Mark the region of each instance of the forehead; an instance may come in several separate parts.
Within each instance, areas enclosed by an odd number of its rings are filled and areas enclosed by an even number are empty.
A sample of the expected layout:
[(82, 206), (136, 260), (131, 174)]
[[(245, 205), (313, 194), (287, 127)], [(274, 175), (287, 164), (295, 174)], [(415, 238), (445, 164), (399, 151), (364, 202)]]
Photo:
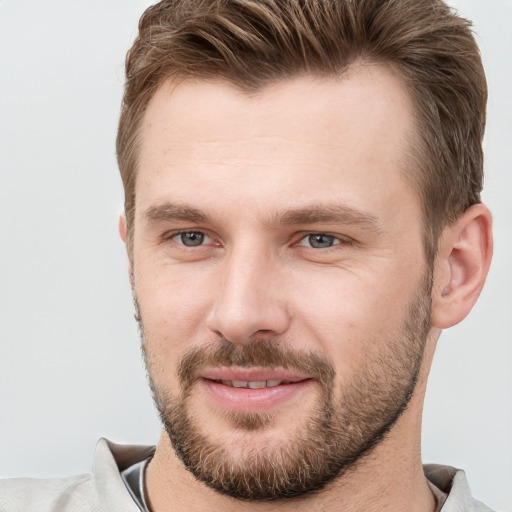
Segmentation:
[(251, 94), (245, 93), (224, 82), (166, 82), (158, 89), (149, 104), (143, 120), (136, 192), (136, 209), (146, 207), (170, 194), (180, 201), (188, 198), (193, 190), (208, 204), (214, 202), (214, 196), (199, 192), (208, 186), (212, 192), (236, 191), (241, 199), (251, 200), (251, 192), (282, 200), (321, 192), (329, 202), (336, 185), (344, 187), (358, 180), (368, 189), (370, 200), (380, 188), (384, 191), (389, 187), (390, 179), (403, 181), (401, 188), (405, 187), (405, 180), (401, 179), (404, 157), (415, 129), (412, 102), (402, 81), (385, 66), (360, 64), (349, 69), (339, 78), (300, 77), (280, 82)]

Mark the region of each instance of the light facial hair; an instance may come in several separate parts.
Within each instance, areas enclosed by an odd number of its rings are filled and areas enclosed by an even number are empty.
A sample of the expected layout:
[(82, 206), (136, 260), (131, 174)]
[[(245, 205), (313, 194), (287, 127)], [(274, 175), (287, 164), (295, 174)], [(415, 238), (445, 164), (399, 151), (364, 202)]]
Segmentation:
[[(181, 358), (178, 370), (179, 390), (163, 389), (157, 384), (151, 354), (146, 353), (147, 340), (137, 302), (136, 309), (143, 339), (143, 352), (155, 403), (176, 455), (196, 478), (220, 493), (242, 500), (257, 501), (275, 501), (293, 498), (322, 489), (325, 485), (355, 469), (385, 437), (406, 409), (413, 394), (418, 378), (430, 325), (431, 295), (431, 275), (427, 272), (416, 295), (409, 305), (400, 328), (386, 339), (376, 340), (374, 346), (380, 346), (379, 352), (366, 357), (365, 362), (339, 390), (339, 397), (335, 401), (335, 369), (323, 355), (292, 350), (284, 340), (254, 339), (248, 344), (234, 344), (224, 339), (215, 344), (191, 349)], [(311, 376), (318, 385), (319, 394), (312, 411), (300, 418), (286, 442), (263, 445), (249, 442), (234, 454), (232, 443), (212, 441), (207, 425), (199, 424), (191, 411), (196, 379), (205, 367), (231, 367), (283, 368)], [(274, 423), (276, 413), (243, 413), (226, 411), (225, 416), (238, 431), (252, 432), (255, 437)]]

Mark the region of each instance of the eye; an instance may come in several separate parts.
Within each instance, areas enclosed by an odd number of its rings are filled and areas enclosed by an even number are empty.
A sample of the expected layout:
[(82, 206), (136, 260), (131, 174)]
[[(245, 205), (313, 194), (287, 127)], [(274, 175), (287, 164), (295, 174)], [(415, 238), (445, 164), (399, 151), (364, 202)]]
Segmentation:
[(178, 244), (183, 245), (187, 247), (198, 247), (211, 240), (209, 236), (204, 233), (197, 231), (187, 231), (173, 234), (170, 238)]
[(300, 246), (309, 247), (316, 249), (320, 249), (329, 248), (335, 245), (339, 245), (341, 243), (339, 238), (335, 237), (335, 236), (322, 233), (316, 233), (308, 235), (302, 239), (299, 243)]

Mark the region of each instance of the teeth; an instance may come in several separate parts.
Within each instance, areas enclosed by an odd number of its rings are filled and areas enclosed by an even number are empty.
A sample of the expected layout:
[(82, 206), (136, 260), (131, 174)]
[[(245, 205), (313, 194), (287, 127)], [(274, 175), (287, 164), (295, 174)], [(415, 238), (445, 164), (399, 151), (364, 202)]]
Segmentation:
[(258, 381), (239, 381), (221, 380), (222, 384), (230, 387), (241, 388), (257, 389), (264, 388), (275, 387), (283, 383), (286, 383), (287, 381), (278, 380)]
[(231, 383), (232, 387), (239, 388), (248, 388), (249, 386), (249, 382), (245, 381), (231, 381)]
[(266, 381), (252, 381), (248, 383), (248, 387), (251, 389), (265, 388), (266, 386)]

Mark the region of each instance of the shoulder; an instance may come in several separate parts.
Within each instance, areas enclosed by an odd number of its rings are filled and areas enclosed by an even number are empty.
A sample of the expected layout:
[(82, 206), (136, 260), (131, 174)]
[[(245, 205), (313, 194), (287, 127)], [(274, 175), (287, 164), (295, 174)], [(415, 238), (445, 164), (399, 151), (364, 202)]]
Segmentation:
[(67, 478), (43, 479), (20, 478), (0, 480), (0, 512), (138, 512), (139, 510), (125, 486), (120, 475), (120, 471), (154, 452), (154, 447), (146, 446), (123, 446), (112, 443), (102, 438), (97, 444), (92, 474), (85, 474)]
[(479, 501), (472, 497), (468, 482), (464, 471), (452, 467), (433, 464), (424, 465), (424, 471), (428, 480), (442, 491), (449, 495), (440, 512), (495, 512)]
[(74, 477), (58, 479), (34, 479), (26, 478), (8, 479), (0, 481), (0, 511), (5, 512), (42, 512), (59, 510), (63, 511), (83, 512), (92, 510), (96, 504), (96, 495), (91, 475), (80, 475)]

